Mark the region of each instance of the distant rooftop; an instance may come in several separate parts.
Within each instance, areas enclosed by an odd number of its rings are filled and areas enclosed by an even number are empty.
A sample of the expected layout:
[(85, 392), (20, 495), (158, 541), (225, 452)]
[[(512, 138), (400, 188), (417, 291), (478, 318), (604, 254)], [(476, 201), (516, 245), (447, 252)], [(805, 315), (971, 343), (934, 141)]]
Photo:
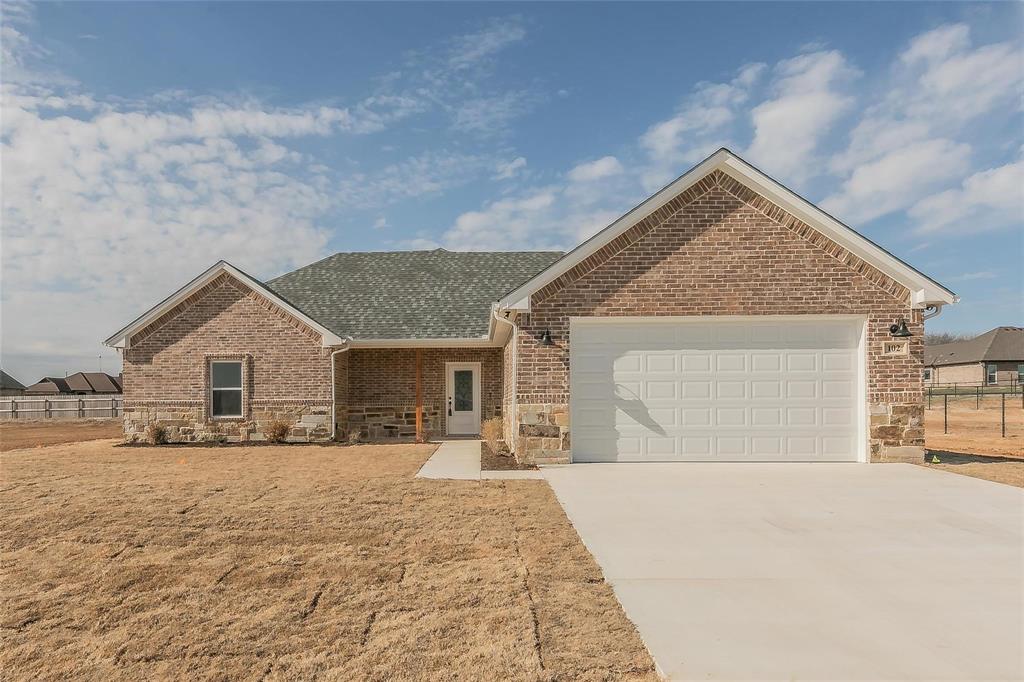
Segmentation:
[(0, 388), (5, 389), (23, 390), (26, 387), (16, 379), (4, 371), (0, 369)]
[(1024, 327), (1002, 326), (969, 340), (925, 347), (924, 362), (926, 366), (937, 366), (981, 362), (994, 362), (1001, 361), (1024, 362)]

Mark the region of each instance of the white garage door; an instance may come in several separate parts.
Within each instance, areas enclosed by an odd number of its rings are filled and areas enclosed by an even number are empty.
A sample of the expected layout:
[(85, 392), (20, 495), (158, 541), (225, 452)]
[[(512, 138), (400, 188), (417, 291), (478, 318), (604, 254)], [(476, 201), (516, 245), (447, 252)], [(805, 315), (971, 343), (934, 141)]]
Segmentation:
[(857, 461), (861, 450), (862, 417), (860, 345), (862, 324), (861, 320), (803, 318), (787, 320), (776, 318), (661, 318), (573, 319), (570, 328), (571, 436), (573, 461)]

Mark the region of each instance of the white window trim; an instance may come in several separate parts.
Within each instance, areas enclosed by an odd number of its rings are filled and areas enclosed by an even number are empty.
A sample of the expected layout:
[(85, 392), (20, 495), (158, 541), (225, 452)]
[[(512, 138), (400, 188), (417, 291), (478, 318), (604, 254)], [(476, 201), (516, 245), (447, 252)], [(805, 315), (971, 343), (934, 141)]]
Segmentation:
[[(210, 407), (210, 417), (214, 420), (227, 420), (244, 418), (245, 406), (245, 397), (244, 393), (245, 381), (245, 371), (244, 360), (240, 359), (209, 359)], [(215, 364), (235, 364), (239, 366), (240, 372), (240, 386), (236, 388), (232, 387), (228, 388), (215, 388), (213, 368)], [(236, 414), (215, 414), (214, 409), (214, 393), (218, 391), (237, 391), (239, 394), (240, 413)]]
[(997, 385), (998, 381), (998, 366), (993, 363), (986, 363), (985, 369), (986, 385)]
[(923, 381), (932, 381), (932, 368), (926, 366), (923, 370)]

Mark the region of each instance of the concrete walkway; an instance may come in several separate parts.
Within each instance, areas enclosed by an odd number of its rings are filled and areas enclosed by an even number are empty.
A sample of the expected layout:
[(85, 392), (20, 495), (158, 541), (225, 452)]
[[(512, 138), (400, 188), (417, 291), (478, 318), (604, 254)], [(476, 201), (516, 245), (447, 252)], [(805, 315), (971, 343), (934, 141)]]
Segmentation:
[(1024, 489), (906, 464), (694, 464), (581, 464), (543, 468), (543, 473), (663, 672), (671, 680), (1023, 680), (1024, 620)]
[(420, 478), (453, 480), (526, 479), (539, 479), (544, 478), (539, 470), (503, 471), (481, 471), (481, 440), (450, 440), (442, 442), (436, 451), (421, 468), (416, 476)]

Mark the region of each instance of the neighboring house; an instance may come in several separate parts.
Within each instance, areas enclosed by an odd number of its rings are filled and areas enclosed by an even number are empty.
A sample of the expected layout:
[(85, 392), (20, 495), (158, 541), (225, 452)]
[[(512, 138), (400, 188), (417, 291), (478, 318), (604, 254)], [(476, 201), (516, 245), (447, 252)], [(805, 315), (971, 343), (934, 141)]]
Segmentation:
[(930, 386), (939, 385), (960, 384), (972, 386), (993, 385), (1013, 385), (1024, 382), (1024, 328), (1005, 326), (996, 328), (969, 340), (925, 347), (923, 375), (925, 384)]
[(140, 433), (154, 420), (166, 424), (173, 440), (195, 440), (213, 431), (234, 438), (260, 438), (268, 420), (288, 419), (295, 439), (321, 440), (358, 430), (364, 438), (416, 435), (418, 419), (433, 436), (478, 434), (481, 419), (502, 414), (511, 447), (542, 462), (693, 460), (884, 460), (920, 458), (924, 452), (922, 363), (924, 320), (958, 299), (952, 293), (723, 148), (566, 255), (551, 252), (455, 253), (443, 250), (384, 253), (341, 253), (264, 283), (221, 261), (105, 341), (123, 352), (127, 433)]
[(118, 394), (122, 393), (121, 379), (101, 372), (78, 372), (63, 378), (51, 377), (45, 377), (25, 390), (27, 395), (95, 395)]
[(18, 396), (24, 394), (26, 387), (17, 380), (3, 370), (0, 370), (0, 396)]

